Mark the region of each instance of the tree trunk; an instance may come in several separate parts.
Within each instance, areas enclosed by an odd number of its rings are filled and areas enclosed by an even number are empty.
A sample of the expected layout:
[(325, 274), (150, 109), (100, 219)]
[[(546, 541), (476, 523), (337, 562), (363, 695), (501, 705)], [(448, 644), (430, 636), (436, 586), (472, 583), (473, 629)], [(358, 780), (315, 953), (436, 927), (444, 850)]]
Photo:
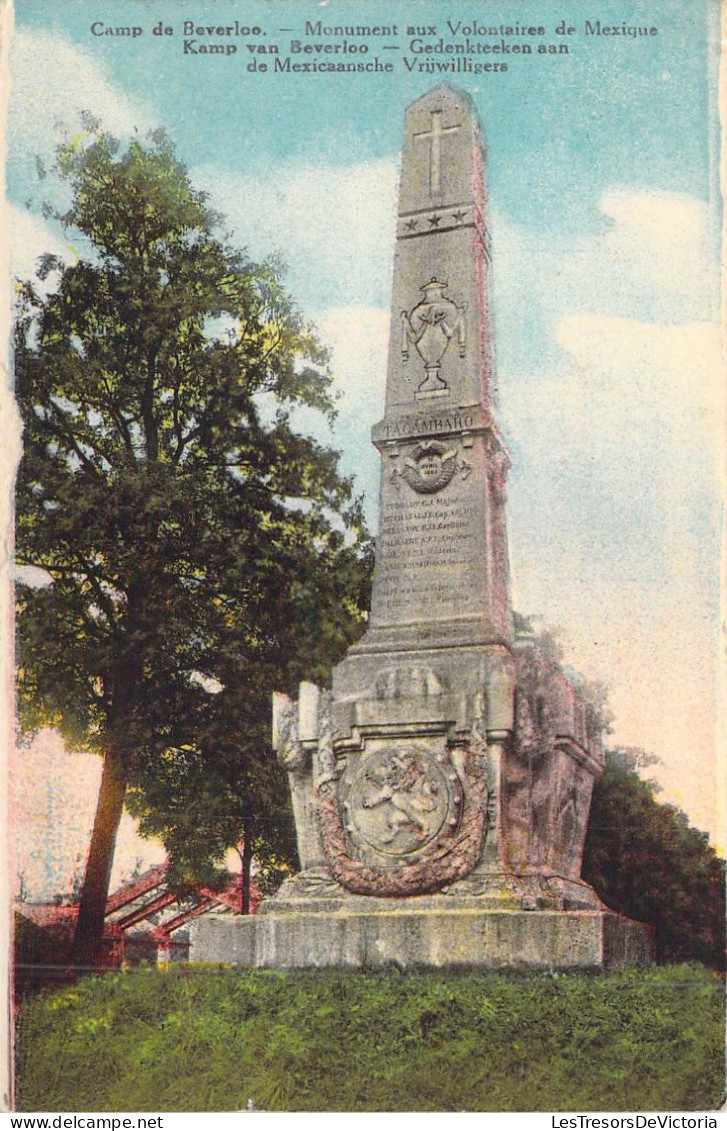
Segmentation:
[(95, 963), (101, 957), (105, 910), (118, 829), (122, 814), (127, 783), (117, 775), (114, 758), (107, 754), (104, 763), (95, 818), (80, 901), (74, 947), (75, 961), (80, 964)]
[(250, 825), (246, 822), (244, 826), (244, 834), (243, 849), (241, 857), (242, 864), (241, 881), (242, 896), (241, 907), (241, 913), (244, 915), (250, 914), (251, 896), (250, 888), (251, 884), (252, 842), (251, 830)]

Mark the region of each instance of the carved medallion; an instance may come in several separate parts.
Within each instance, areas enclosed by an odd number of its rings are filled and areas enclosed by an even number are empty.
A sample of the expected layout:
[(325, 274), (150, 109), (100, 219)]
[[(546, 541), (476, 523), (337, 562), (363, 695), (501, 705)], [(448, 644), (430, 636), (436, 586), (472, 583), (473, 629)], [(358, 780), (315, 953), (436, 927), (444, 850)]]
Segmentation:
[(435, 838), (447, 821), (451, 827), (459, 826), (462, 804), (462, 787), (452, 766), (444, 769), (428, 751), (412, 747), (394, 746), (383, 750), (362, 761), (350, 784), (343, 806), (347, 833), (358, 845), (392, 857), (401, 857), (420, 852)]
[(318, 809), (321, 838), (332, 875), (345, 887), (359, 894), (404, 895), (431, 892), (469, 873), (480, 858), (487, 810), (487, 790), (484, 775), (482, 752), (475, 741), (462, 759), (459, 773), (448, 750), (431, 742), (414, 743), (400, 741), (378, 746), (351, 759), (337, 784), (331, 783), (318, 790)]
[(410, 458), (405, 459), (400, 475), (415, 492), (425, 494), (433, 494), (445, 487), (451, 480), (457, 471), (458, 455), (456, 448), (445, 445), (437, 441), (425, 441), (415, 448)]
[[(421, 494), (434, 494), (446, 486), (457, 473), (464, 481), (473, 473), (473, 465), (465, 458), (459, 458), (458, 447), (451, 445), (446, 445), (438, 441), (428, 440), (417, 445), (410, 456), (403, 460), (402, 465), (393, 467), (388, 473), (388, 479), (398, 491), (399, 480), (403, 479), (411, 489)], [(393, 458), (398, 459), (399, 455), (398, 450), (393, 453)]]

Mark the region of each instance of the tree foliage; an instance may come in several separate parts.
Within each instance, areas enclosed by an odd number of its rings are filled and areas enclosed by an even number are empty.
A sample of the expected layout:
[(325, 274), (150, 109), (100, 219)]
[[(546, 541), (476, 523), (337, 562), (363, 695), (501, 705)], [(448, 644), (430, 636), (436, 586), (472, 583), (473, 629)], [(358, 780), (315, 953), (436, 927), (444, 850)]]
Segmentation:
[(725, 963), (725, 864), (709, 845), (707, 835), (691, 827), (685, 814), (673, 806), (658, 802), (655, 783), (643, 780), (636, 771), (636, 765), (647, 765), (654, 761), (634, 750), (618, 749), (608, 753), (605, 775), (595, 786), (584, 856), (583, 875), (609, 907), (632, 918), (654, 925), (658, 960), (673, 962), (695, 960), (723, 970)]
[(292, 689), (301, 677), (321, 679), (359, 630), (367, 598), (368, 558), (360, 504), (338, 466), (338, 454), (295, 430), (292, 414), (300, 404), (334, 415), (326, 354), (287, 296), (272, 263), (253, 264), (230, 244), (163, 132), (121, 148), (98, 128), (83, 140), (60, 148), (56, 168), (72, 194), (62, 225), (90, 251), (71, 266), (44, 256), (37, 280), (20, 284), (15, 348), (17, 397), (24, 423), (24, 453), (17, 484), (17, 555), (20, 565), (42, 567), (53, 580), (47, 588), (22, 588), (18, 602), (20, 714), (23, 727), (57, 726), (70, 744), (104, 756), (104, 774), (79, 916), (79, 941), (89, 951), (100, 932), (115, 834), (127, 789), (148, 830), (163, 833), (181, 871), (219, 856), (240, 828), (239, 813), (247, 808), (259, 849), (282, 843), (270, 812), (279, 810), (283, 782), (271, 767), (265, 738), (270, 688)]

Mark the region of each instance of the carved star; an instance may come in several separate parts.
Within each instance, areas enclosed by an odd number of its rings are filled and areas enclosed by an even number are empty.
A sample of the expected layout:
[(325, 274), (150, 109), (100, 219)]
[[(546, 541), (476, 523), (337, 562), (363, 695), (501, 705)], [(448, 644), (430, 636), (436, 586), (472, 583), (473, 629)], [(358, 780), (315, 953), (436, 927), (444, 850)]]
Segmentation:
[(428, 218), (430, 226), (434, 227), (438, 226), (443, 216), (436, 214)]
[(453, 217), (456, 222), (463, 222), (465, 219), (467, 214), (466, 210), (460, 210), (453, 213)]
[(413, 231), (417, 227), (418, 221), (415, 219), (411, 219), (404, 225), (408, 230)]

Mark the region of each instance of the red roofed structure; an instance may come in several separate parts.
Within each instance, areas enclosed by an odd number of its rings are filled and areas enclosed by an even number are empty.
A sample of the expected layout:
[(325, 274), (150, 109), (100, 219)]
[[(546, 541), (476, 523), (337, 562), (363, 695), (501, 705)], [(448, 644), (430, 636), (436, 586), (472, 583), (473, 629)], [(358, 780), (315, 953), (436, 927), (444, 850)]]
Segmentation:
[[(241, 897), (238, 876), (233, 876), (225, 888), (218, 891), (196, 886), (188, 896), (182, 897), (167, 889), (165, 864), (149, 869), (111, 894), (107, 900), (102, 958), (95, 970), (113, 969), (126, 966), (188, 960), (189, 938), (185, 928), (190, 921), (211, 911), (231, 915), (240, 913)], [(79, 968), (73, 954), (73, 942), (78, 909), (78, 904), (37, 904), (18, 902), (15, 908), (16, 989), (20, 992), (76, 976)], [(254, 881), (251, 885), (251, 913), (255, 913), (261, 898)]]

